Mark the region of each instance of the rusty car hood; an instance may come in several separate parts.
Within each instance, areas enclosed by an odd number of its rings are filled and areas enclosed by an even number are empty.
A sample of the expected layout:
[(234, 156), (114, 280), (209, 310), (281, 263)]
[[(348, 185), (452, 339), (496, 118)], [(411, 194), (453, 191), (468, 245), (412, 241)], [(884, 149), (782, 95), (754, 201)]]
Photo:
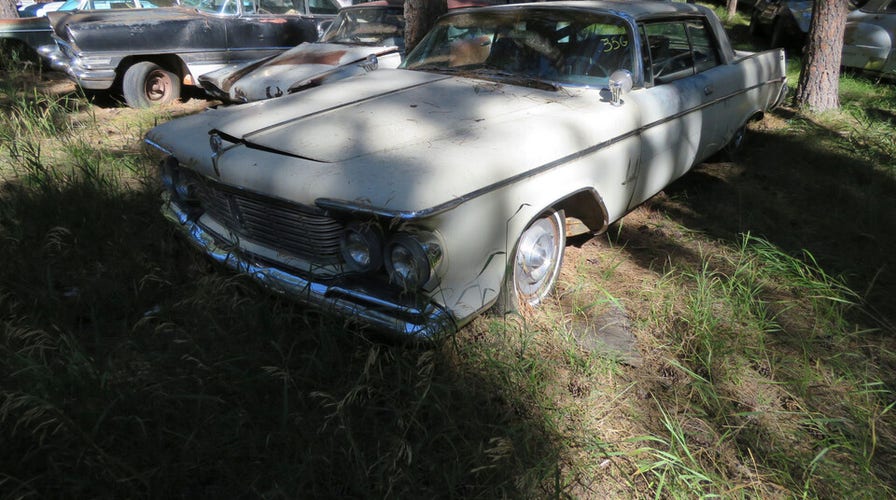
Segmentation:
[[(545, 91), (452, 77), (441, 74), (401, 70), (382, 70), (316, 89), (313, 96), (287, 96), (269, 104), (260, 103), (238, 109), (222, 108), (208, 115), (207, 128), (252, 146), (325, 163), (343, 162), (387, 150), (394, 150), (413, 145), (469, 135), (475, 129), (494, 127), (497, 121), (520, 120), (518, 113), (542, 107), (550, 103)], [(520, 92), (543, 96), (531, 99), (519, 99)]]
[(326, 75), (340, 67), (363, 61), (370, 55), (380, 56), (397, 52), (399, 48), (395, 46), (370, 46), (315, 42), (311, 43), (305, 42), (272, 58), (239, 65), (230, 65), (199, 77), (200, 81), (209, 83), (224, 92), (230, 92), (235, 83), (243, 89), (263, 89), (274, 86), (284, 92), (295, 86), (302, 86), (303, 82), (313, 82), (316, 77)]
[[(418, 71), (384, 69), (352, 77), (296, 94), (247, 104), (219, 108), (159, 125), (148, 133), (146, 141), (175, 155), (181, 163), (224, 182), (279, 197), (309, 203), (322, 196), (413, 210), (431, 206), (565, 158), (570, 158), (621, 130), (632, 129), (631, 113), (624, 115), (601, 100), (593, 89), (582, 99), (580, 90), (546, 90)], [(214, 161), (209, 135), (221, 138)], [(604, 109), (609, 114), (602, 120), (587, 109)]]

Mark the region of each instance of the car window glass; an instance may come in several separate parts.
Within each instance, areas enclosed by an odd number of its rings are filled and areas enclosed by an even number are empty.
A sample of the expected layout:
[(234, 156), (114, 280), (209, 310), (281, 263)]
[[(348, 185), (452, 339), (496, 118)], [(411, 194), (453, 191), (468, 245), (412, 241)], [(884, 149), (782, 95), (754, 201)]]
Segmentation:
[(643, 45), (647, 48), (645, 67), (650, 69), (648, 78), (652, 77), (654, 84), (665, 83), (689, 76), (719, 66), (721, 60), (709, 28), (704, 20), (693, 20), (681, 21), (677, 20), (668, 22), (658, 22), (646, 24), (643, 29), (643, 36), (647, 38)]
[(632, 46), (629, 25), (624, 19), (611, 15), (530, 8), (517, 10), (468, 12), (444, 16), (407, 58), (404, 67), (411, 69), (463, 71), (482, 78), (509, 81), (520, 84), (537, 84), (534, 80), (573, 85), (605, 87), (612, 72), (619, 69), (632, 70)]
[(705, 23), (699, 20), (696, 20), (685, 23), (693, 51), (695, 64), (697, 72), (701, 72), (719, 65), (720, 59), (716, 49), (717, 44), (715, 44)]
[(339, 6), (331, 0), (308, 0), (309, 11), (314, 14), (335, 14), (338, 12)]
[(343, 9), (338, 15), (326, 33), (322, 36), (321, 41), (331, 43), (342, 43), (364, 45), (395, 45), (403, 49), (404, 20), (402, 8), (378, 7)]
[(301, 2), (293, 2), (293, 0), (258, 0), (258, 7), (257, 14), (301, 14)]
[(194, 8), (199, 11), (214, 14), (228, 13), (233, 14), (237, 12), (237, 5), (234, 0), (180, 0), (180, 5), (190, 8)]
[(694, 74), (694, 61), (684, 22), (658, 22), (645, 25), (645, 30), (647, 37), (647, 46), (650, 53), (651, 65), (650, 67), (654, 83), (662, 83), (689, 76)]

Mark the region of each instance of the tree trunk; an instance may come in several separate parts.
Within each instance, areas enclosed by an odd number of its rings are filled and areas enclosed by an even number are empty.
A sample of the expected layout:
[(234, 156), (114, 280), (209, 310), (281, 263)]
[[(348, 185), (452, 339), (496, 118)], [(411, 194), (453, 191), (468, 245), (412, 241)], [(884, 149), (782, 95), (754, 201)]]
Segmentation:
[(737, 12), (737, 8), (738, 0), (727, 0), (726, 6), (727, 10), (727, 14), (729, 18), (733, 17), (736, 13)]
[(798, 108), (818, 112), (839, 108), (839, 78), (846, 17), (848, 10), (848, 0), (815, 0), (802, 69), (794, 98), (794, 105)]
[(17, 18), (18, 14), (15, 0), (0, 0), (0, 18)]
[(404, 5), (405, 29), (405, 46), (408, 53), (414, 48), (430, 29), (438, 17), (447, 11), (447, 0), (405, 0)]

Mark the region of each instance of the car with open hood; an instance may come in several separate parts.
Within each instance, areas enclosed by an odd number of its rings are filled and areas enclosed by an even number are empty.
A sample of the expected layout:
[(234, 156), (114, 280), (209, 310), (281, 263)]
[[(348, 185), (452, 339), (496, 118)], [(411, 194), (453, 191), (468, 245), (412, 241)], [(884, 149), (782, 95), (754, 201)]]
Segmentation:
[(403, 0), (391, 0), (365, 3), (342, 9), (319, 41), (303, 43), (276, 56), (243, 64), (234, 64), (200, 76), (200, 83), (210, 95), (228, 102), (241, 103), (277, 97), (379, 68), (398, 68), (404, 52), (404, 33)]
[(687, 3), (647, 1), (567, 1), (462, 9), (444, 14), (398, 69), (372, 71), (284, 97), (214, 109), (161, 124), (148, 132), (145, 141), (161, 153), (160, 176), (163, 186), (163, 213), (191, 243), (213, 259), (295, 299), (379, 329), (424, 337), (455, 331), (489, 308), (502, 313), (536, 307), (548, 297), (558, 278), (569, 227), (597, 234), (712, 154), (738, 149), (748, 124), (782, 101), (786, 88), (784, 52), (779, 49), (756, 53), (734, 51), (715, 13), (704, 7)]
[(336, 0), (179, 0), (175, 6), (147, 10), (109, 11), (86, 13), (48, 13), (56, 44), (38, 49), (54, 68), (64, 71), (82, 88), (96, 92), (120, 92), (128, 106), (143, 107), (170, 102), (179, 98), (182, 85), (198, 85), (198, 76), (230, 64), (252, 61), (278, 54), (303, 42), (316, 40), (336, 15), (340, 6)]

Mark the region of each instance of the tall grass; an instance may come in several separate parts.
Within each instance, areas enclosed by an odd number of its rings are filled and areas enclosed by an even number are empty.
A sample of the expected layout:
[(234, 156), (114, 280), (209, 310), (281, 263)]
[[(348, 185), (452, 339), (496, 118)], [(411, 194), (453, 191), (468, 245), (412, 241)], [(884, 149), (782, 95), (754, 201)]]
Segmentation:
[[(884, 245), (889, 211), (882, 204), (865, 208), (852, 191), (885, 193), (893, 162), (884, 155), (882, 113), (863, 106), (860, 118), (790, 118), (783, 114), (741, 163), (702, 167), (602, 236), (568, 248), (562, 284), (554, 302), (537, 314), (508, 318), (481, 318), (453, 337), (430, 345), (397, 345), (261, 290), (249, 279), (212, 266), (181, 240), (161, 217), (153, 163), (139, 144), (147, 128), (178, 110), (123, 111), (95, 108), (76, 95), (58, 96), (4, 83), (0, 96), (0, 261), (0, 498), (196, 498), (245, 497), (288, 498), (695, 498), (893, 497), (896, 438), (892, 317), (880, 297), (892, 293), (887, 256), (878, 249), (816, 244), (846, 220)], [(624, 311), (638, 358), (589, 349), (581, 340), (605, 315)], [(798, 146), (818, 158), (807, 171), (769, 161)], [(841, 216), (785, 197), (835, 192)], [(844, 165), (875, 182), (854, 187)], [(877, 145), (851, 155), (848, 142)], [(857, 209), (876, 216), (871, 222), (852, 216)], [(882, 90), (886, 104), (896, 93)]]
[[(779, 489), (801, 497), (829, 497), (856, 488), (872, 498), (893, 495), (890, 460), (894, 442), (890, 436), (883, 455), (877, 447), (881, 422), (891, 431), (895, 422), (889, 414), (895, 394), (880, 379), (888, 375), (858, 354), (865, 339), (862, 331), (855, 331), (845, 316), (849, 308), (857, 307), (858, 297), (839, 280), (826, 274), (808, 253), (799, 259), (788, 255), (764, 240), (746, 235), (740, 246), (721, 256), (703, 257), (698, 270), (668, 270), (662, 290), (685, 289), (684, 295), (676, 301), (662, 300), (659, 304), (674, 304), (671, 309), (656, 309), (654, 322), (674, 318), (668, 330), (673, 345), (668, 362), (681, 379), (671, 398), (656, 398), (663, 427), (657, 435), (640, 438), (647, 446), (641, 471), (653, 473), (656, 489), (700, 492), (713, 496), (765, 496)], [(692, 451), (690, 443), (707, 439), (706, 431), (688, 436), (686, 422), (697, 428), (715, 429), (708, 444), (717, 452), (699, 455)], [(731, 476), (732, 460), (744, 471), (754, 468), (764, 480), (758, 484)]]

